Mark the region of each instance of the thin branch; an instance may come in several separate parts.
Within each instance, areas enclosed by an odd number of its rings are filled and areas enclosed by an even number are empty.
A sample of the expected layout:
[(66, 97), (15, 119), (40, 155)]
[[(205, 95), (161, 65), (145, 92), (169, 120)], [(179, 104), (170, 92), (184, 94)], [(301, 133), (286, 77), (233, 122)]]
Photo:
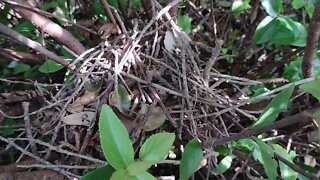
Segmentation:
[(304, 78), (314, 77), (314, 64), (316, 57), (316, 53), (319, 39), (320, 35), (320, 3), (318, 3), (314, 11), (313, 17), (312, 17), (309, 28), (308, 32), (306, 48), (305, 49), (305, 53), (303, 59), (302, 66), (302, 70)]
[(42, 54), (51, 59), (64, 66), (70, 68), (68, 69), (75, 70), (76, 68), (76, 66), (75, 65), (71, 65), (68, 61), (66, 61), (52, 52), (50, 51), (49, 51), (40, 44), (24, 36), (19, 33), (14, 31), (11, 29), (0, 23), (0, 32), (1, 32), (17, 40), (23, 44), (29, 47)]

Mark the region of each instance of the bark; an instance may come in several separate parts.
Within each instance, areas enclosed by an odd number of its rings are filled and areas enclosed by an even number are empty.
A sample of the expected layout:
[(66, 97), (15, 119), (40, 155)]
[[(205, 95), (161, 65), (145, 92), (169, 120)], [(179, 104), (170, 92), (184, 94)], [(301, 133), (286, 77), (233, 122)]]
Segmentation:
[[(8, 5), (17, 12), (23, 17), (27, 19), (46, 33), (47, 33), (54, 38), (54, 39), (67, 47), (78, 55), (80, 55), (86, 50), (82, 44), (76, 39), (66, 30), (64, 29), (60, 26), (49, 19), (36, 13), (30, 11), (16, 6)], [(16, 0), (16, 2), (24, 5), (32, 7), (30, 4), (23, 0)]]

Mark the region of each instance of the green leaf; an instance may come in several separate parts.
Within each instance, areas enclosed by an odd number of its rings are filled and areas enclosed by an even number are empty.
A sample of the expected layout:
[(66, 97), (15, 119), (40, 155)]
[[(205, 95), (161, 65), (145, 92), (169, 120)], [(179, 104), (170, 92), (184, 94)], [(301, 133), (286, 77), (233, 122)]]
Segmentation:
[(110, 179), (112, 175), (115, 170), (112, 166), (108, 165), (106, 166), (100, 167), (88, 173), (80, 178), (80, 180), (94, 180), (101, 179), (101, 177), (104, 177), (104, 179)]
[(129, 175), (133, 176), (141, 174), (143, 172), (144, 172), (151, 167), (154, 163), (153, 161), (134, 161), (134, 162), (130, 164), (127, 168), (127, 170), (129, 174)]
[(312, 17), (315, 9), (315, 5), (316, 1), (311, 0), (307, 0), (309, 1), (306, 3), (305, 9), (310, 19)]
[(147, 172), (144, 172), (144, 173), (137, 175), (133, 177), (129, 177), (131, 178), (128, 180), (156, 180), (156, 178)]
[(223, 174), (225, 172), (230, 168), (234, 157), (235, 156), (229, 155), (225, 157), (219, 162), (219, 163), (217, 167), (218, 168), (213, 169), (212, 172), (215, 175)]
[(139, 158), (144, 161), (152, 161), (157, 162), (164, 159), (168, 153), (175, 139), (175, 134), (173, 133), (157, 133), (159, 134), (155, 134), (149, 137), (142, 146), (139, 153)]
[(235, 17), (237, 17), (241, 14), (240, 13), (246, 10), (251, 8), (251, 7), (249, 3), (251, 1), (247, 0), (235, 0), (232, 5), (232, 12)]
[(273, 98), (271, 102), (265, 109), (260, 116), (258, 120), (253, 126), (255, 128), (259, 128), (264, 126), (270, 124), (275, 121), (279, 114), (280, 113), (286, 111), (288, 105), (289, 99), (294, 89), (294, 85), (291, 85), (291, 86), (283, 90)]
[[(285, 164), (283, 162), (279, 161), (279, 165), (282, 179), (287, 180), (296, 180), (298, 173), (293, 170)], [(293, 159), (294, 159), (296, 154), (292, 151), (288, 154), (284, 148), (277, 144), (272, 144), (273, 148), (277, 153), (290, 162), (293, 163)]]
[(303, 47), (306, 45), (307, 31), (305, 27), (299, 22), (293, 21), (291, 18), (287, 17), (281, 17), (277, 18), (277, 20), (279, 23), (279, 29), (272, 38), (271, 41), (279, 45), (293, 45), (301, 47)]
[(200, 163), (203, 158), (203, 154), (202, 149), (200, 142), (196, 139), (193, 139), (186, 145), (185, 150), (182, 155), (182, 158), (180, 164), (180, 178), (181, 180), (188, 179), (198, 168)]
[(99, 121), (100, 141), (104, 155), (107, 160), (116, 170), (125, 168), (134, 161), (134, 153), (131, 141), (130, 141), (128, 133), (126, 129), (119, 119), (113, 111), (109, 106), (104, 104), (101, 110)]
[(39, 67), (39, 71), (43, 73), (51, 73), (56, 72), (64, 68), (64, 66), (52, 60), (47, 60), (46, 62)]
[(257, 44), (261, 44), (267, 42), (272, 39), (273, 35), (278, 31), (279, 25), (276, 19), (270, 16), (267, 16), (261, 21), (257, 27), (253, 38), (255, 43)]
[(312, 81), (301, 85), (298, 87), (303, 91), (311, 94), (320, 101), (320, 79), (316, 79)]
[[(110, 179), (111, 180), (129, 180), (130, 177), (128, 173), (125, 169), (119, 169), (115, 171), (112, 175)], [(101, 177), (98, 179), (102, 179)]]
[(191, 24), (192, 18), (186, 15), (179, 15), (177, 20), (177, 24), (182, 30), (188, 34), (192, 31), (191, 26)]
[[(0, 134), (5, 137), (6, 137), (10, 136), (14, 134), (14, 130), (12, 128), (8, 127), (9, 128), (0, 129)], [(10, 118), (6, 118), (5, 121), (6, 122), (4, 123), (7, 127), (8, 126), (16, 125), (16, 121), (15, 120)]]
[(291, 4), (294, 9), (299, 9), (305, 6), (306, 4), (306, 0), (293, 0)]
[(281, 0), (260, 0), (262, 4), (262, 5), (265, 9), (269, 16), (276, 17), (283, 11), (282, 3)]
[(130, 104), (131, 102), (130, 97), (125, 87), (121, 84), (119, 84), (118, 87), (118, 96), (119, 98), (117, 104), (118, 102), (118, 107), (120, 111), (121, 112), (126, 113), (130, 108)]
[(18, 24), (17, 22), (17, 27), (16, 25), (13, 29), (23, 35), (27, 37), (31, 38), (35, 36), (34, 32), (36, 29), (36, 28), (30, 21), (22, 20), (21, 21), (20, 20)]
[(283, 76), (286, 80), (287, 79), (292, 82), (297, 81), (303, 79), (303, 77), (301, 67), (302, 61), (302, 57), (300, 56), (301, 57), (297, 57), (294, 61), (289, 64), (286, 64), (284, 70)]
[(132, 0), (131, 8), (133, 9), (137, 9), (141, 8), (142, 4), (141, 5), (141, 0)]
[(26, 64), (20, 63), (19, 63), (15, 66), (14, 71), (13, 73), (16, 74), (20, 73), (25, 72), (31, 69), (31, 66)]
[(253, 138), (260, 148), (264, 168), (268, 176), (268, 179), (271, 180), (276, 180), (278, 173), (277, 175), (277, 170), (278, 166), (277, 161), (272, 157), (274, 157), (274, 153), (272, 149), (269, 145), (265, 143), (261, 140), (255, 137), (253, 137)]

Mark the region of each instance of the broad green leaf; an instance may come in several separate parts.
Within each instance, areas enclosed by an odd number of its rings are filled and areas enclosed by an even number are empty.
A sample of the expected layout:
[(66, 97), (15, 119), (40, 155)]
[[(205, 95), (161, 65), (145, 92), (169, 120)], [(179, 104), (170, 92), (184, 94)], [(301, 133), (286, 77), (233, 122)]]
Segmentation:
[(154, 163), (153, 161), (134, 161), (134, 162), (130, 164), (127, 168), (127, 170), (129, 174), (129, 175), (133, 176), (138, 175), (144, 172), (151, 167)]
[(116, 170), (123, 169), (133, 162), (134, 158), (134, 153), (131, 141), (130, 141), (128, 133), (126, 129), (119, 119), (113, 111), (109, 106), (104, 104), (101, 110), (99, 121), (100, 141), (104, 155), (107, 160)]
[(133, 9), (137, 9), (141, 8), (142, 4), (141, 5), (141, 0), (132, 0), (131, 4), (131, 8)]
[(279, 25), (278, 21), (274, 18), (270, 16), (266, 16), (259, 24), (260, 25), (258, 25), (253, 38), (255, 43), (257, 44), (261, 44), (270, 41), (274, 35), (278, 30), (279, 29)]
[(306, 44), (307, 32), (305, 27), (300, 23), (292, 20), (291, 18), (287, 17), (278, 17), (277, 20), (279, 23), (279, 29), (274, 35), (271, 39), (271, 42), (275, 43), (278, 45), (293, 45), (301, 47), (304, 47)]
[(221, 155), (226, 155), (230, 153), (231, 152), (231, 148), (230, 148), (226, 145), (218, 145), (214, 147), (214, 151), (220, 154)]
[[(129, 180), (130, 177), (128, 173), (125, 169), (119, 169), (115, 171), (112, 175), (110, 179), (111, 180)], [(101, 179), (102, 179), (102, 177), (98, 178)]]
[(60, 70), (64, 68), (64, 66), (52, 60), (49, 60), (47, 61), (39, 67), (39, 71), (43, 73), (52, 73)]
[(246, 10), (251, 8), (250, 4), (248, 3), (251, 1), (247, 0), (235, 0), (232, 5), (232, 12), (234, 16), (238, 17), (240, 14), (242, 12)]
[(149, 137), (142, 146), (139, 153), (139, 158), (144, 161), (152, 161), (157, 162), (164, 159), (168, 153), (175, 139), (175, 134), (173, 133), (157, 133), (159, 134), (155, 134)]
[(177, 24), (182, 30), (188, 34), (189, 33), (192, 31), (191, 26), (191, 24), (192, 18), (186, 15), (179, 15), (177, 20)]
[(132, 177), (131, 176), (129, 180), (156, 180), (156, 178), (147, 172), (145, 172), (143, 173)]
[(185, 149), (182, 155), (182, 158), (180, 164), (180, 179), (183, 180), (187, 179), (198, 169), (200, 162), (203, 158), (203, 154), (202, 149), (200, 142), (196, 139), (192, 139), (185, 147)]
[(301, 57), (297, 57), (294, 61), (289, 64), (286, 64), (284, 69), (283, 76), (286, 80), (287, 79), (292, 82), (300, 80), (303, 78), (301, 67), (302, 61), (302, 57), (300, 56)]
[(36, 27), (29, 21), (24, 20), (20, 20), (18, 24), (17, 22), (17, 27), (16, 25), (13, 29), (23, 35), (27, 37), (31, 38), (35, 36), (34, 32), (36, 29)]
[(240, 144), (236, 147), (240, 147), (242, 151), (249, 153), (249, 152), (253, 150), (253, 151), (252, 155), (254, 159), (260, 161), (258, 162), (263, 162), (261, 154), (260, 148), (256, 142), (251, 139), (242, 139), (238, 141), (238, 144)]
[(31, 69), (31, 66), (26, 64), (20, 63), (19, 63), (15, 66), (14, 71), (13, 73), (16, 74), (20, 73), (25, 72)]
[(101, 179), (101, 177), (104, 177), (104, 179), (110, 179), (112, 175), (112, 174), (115, 170), (112, 166), (108, 165), (106, 166), (100, 167), (88, 173), (80, 178), (80, 180), (94, 180)]
[(225, 172), (230, 168), (234, 157), (235, 156), (229, 155), (225, 157), (219, 162), (219, 163), (217, 167), (218, 168), (213, 169), (212, 172), (215, 175), (223, 174)]
[(270, 146), (261, 140), (255, 137), (253, 137), (253, 138), (258, 145), (259, 145), (262, 157), (263, 163), (264, 168), (268, 176), (268, 179), (271, 180), (276, 180), (278, 173), (277, 175), (277, 170), (278, 166), (277, 162), (274, 158), (274, 153), (271, 147), (272, 146)]
[(275, 121), (279, 114), (280, 113), (286, 111), (290, 97), (294, 89), (294, 85), (291, 86), (283, 90), (273, 98), (271, 102), (265, 109), (260, 116), (258, 120), (253, 126), (255, 128), (259, 128), (264, 126), (270, 124)]
[(301, 85), (298, 87), (303, 91), (309, 93), (312, 95), (320, 101), (320, 79), (316, 79), (312, 81)]
[(295, 9), (299, 9), (305, 6), (307, 2), (305, 1), (307, 0), (293, 0), (291, 3), (292, 7)]
[(269, 16), (276, 17), (283, 11), (282, 3), (281, 0), (260, 0), (262, 4), (262, 5), (265, 9)]
[[(285, 180), (296, 180), (297, 178), (297, 172), (296, 172), (289, 167), (285, 164), (283, 162), (279, 161), (279, 165), (281, 174), (281, 178)], [(277, 144), (272, 144), (273, 148), (277, 153), (290, 162), (293, 163), (293, 159), (294, 159), (296, 154), (292, 151), (288, 154), (284, 148)]]
[(315, 4), (313, 4), (317, 2), (316, 1), (308, 0), (306, 1), (308, 1), (305, 6), (305, 9), (310, 19), (312, 17), (315, 10)]

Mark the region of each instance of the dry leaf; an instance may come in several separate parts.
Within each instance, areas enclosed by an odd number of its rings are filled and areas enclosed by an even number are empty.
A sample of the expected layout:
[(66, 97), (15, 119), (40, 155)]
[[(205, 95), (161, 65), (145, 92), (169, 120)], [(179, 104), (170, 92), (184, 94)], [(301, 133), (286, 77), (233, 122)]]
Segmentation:
[(72, 113), (82, 112), (84, 107), (83, 103), (82, 105), (81, 102), (81, 97), (80, 97), (76, 99), (72, 104), (68, 105), (67, 110)]
[(87, 91), (80, 97), (80, 102), (82, 105), (86, 105), (91, 103), (95, 101), (95, 100), (98, 95), (98, 91), (93, 92)]
[(112, 23), (107, 23), (109, 24), (105, 24), (99, 29), (98, 34), (100, 35), (101, 39), (106, 39), (112, 34), (116, 34), (117, 32), (117, 25)]
[(147, 122), (146, 122), (144, 127), (144, 131), (150, 131), (154, 130), (158, 128), (164, 123), (166, 119), (166, 115), (165, 115), (160, 107), (155, 107), (154, 109), (153, 107), (151, 114), (148, 118)]
[(172, 32), (170, 31), (166, 31), (164, 39), (164, 45), (166, 50), (170, 52), (171, 52), (175, 49), (176, 45), (175, 37), (174, 37)]
[(93, 112), (85, 111), (87, 112), (82, 112), (69, 115), (62, 118), (61, 121), (62, 121), (66, 124), (71, 125), (78, 125), (89, 126), (94, 119), (97, 113)]

